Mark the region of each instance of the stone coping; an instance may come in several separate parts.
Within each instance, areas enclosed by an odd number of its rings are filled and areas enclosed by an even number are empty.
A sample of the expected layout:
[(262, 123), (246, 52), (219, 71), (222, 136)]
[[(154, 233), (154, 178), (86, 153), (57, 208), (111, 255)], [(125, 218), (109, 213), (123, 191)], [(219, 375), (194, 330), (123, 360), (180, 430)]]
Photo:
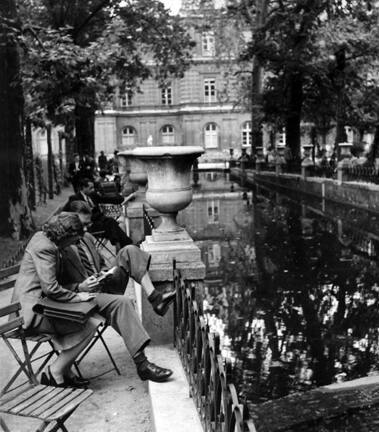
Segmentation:
[(158, 146), (156, 147), (141, 147), (134, 149), (132, 155), (139, 157), (152, 157), (175, 156), (186, 156), (194, 154), (200, 155), (204, 153), (204, 149), (199, 146)]
[(164, 383), (156, 383), (149, 381), (148, 386), (151, 408), (151, 413), (153, 432), (203, 432), (203, 430), (198, 413), (193, 400), (189, 395), (189, 386), (178, 353), (172, 345), (159, 345), (161, 346), (149, 347), (145, 350), (149, 360), (161, 366), (172, 369), (174, 372), (171, 379)]

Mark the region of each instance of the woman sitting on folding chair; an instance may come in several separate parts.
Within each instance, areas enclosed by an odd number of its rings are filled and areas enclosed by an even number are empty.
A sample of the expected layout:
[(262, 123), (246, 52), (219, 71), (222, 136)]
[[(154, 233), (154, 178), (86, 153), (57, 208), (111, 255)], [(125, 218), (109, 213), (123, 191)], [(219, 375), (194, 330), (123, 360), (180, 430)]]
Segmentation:
[[(60, 266), (59, 249), (77, 241), (83, 233), (83, 227), (76, 214), (64, 212), (54, 217), (40, 231), (34, 234), (27, 246), (22, 260), (18, 277), (15, 286), (12, 301), (17, 301), (21, 303), (25, 329), (29, 332), (35, 334), (52, 334), (54, 345), (59, 352), (58, 357), (41, 376), (41, 384), (63, 387), (85, 387), (89, 382), (76, 376), (71, 369), (75, 360), (91, 341), (100, 322), (101, 318), (91, 317), (84, 325), (70, 321), (57, 319), (52, 320), (34, 312), (33, 308), (43, 296), (61, 302), (79, 302), (88, 301), (95, 297), (94, 293), (86, 292), (74, 292), (64, 288), (57, 282), (57, 273)], [(88, 280), (81, 283), (88, 285)]]

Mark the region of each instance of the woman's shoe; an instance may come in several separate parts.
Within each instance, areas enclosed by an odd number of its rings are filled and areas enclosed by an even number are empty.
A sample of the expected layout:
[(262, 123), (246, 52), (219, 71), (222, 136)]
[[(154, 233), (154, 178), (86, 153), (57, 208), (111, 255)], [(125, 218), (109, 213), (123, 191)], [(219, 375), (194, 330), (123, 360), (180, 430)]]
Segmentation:
[(80, 377), (73, 375), (75, 376), (70, 377), (66, 376), (64, 378), (65, 385), (69, 387), (80, 388), (87, 388), (90, 382), (89, 380)]
[(41, 373), (40, 384), (42, 385), (46, 385), (46, 386), (50, 385), (49, 383), (49, 379), (46, 373), (44, 372)]

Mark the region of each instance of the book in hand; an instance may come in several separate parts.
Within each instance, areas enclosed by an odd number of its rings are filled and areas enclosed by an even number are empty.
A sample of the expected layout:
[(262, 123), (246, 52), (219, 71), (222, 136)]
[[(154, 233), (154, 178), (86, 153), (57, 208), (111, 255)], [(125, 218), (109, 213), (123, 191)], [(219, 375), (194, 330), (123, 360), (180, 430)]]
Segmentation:
[(99, 283), (108, 277), (112, 276), (114, 274), (117, 269), (117, 267), (115, 266), (104, 272), (100, 274), (97, 278), (97, 282)]
[(78, 322), (83, 325), (97, 308), (95, 300), (79, 302), (59, 302), (46, 297), (39, 300), (39, 302), (33, 306), (33, 311), (52, 319), (61, 319)]

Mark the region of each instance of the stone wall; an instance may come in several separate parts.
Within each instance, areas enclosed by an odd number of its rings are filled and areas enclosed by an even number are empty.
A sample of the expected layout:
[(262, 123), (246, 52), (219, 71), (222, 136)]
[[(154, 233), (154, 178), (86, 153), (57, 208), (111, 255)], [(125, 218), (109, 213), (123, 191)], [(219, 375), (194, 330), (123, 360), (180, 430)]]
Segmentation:
[(231, 168), (231, 176), (239, 178), (247, 185), (251, 185), (255, 182), (258, 184), (275, 187), (279, 189), (289, 190), (334, 201), (340, 203), (358, 207), (367, 210), (375, 212), (379, 212), (379, 185), (361, 182), (348, 182), (338, 183), (337, 180), (315, 177), (304, 178), (299, 175), (293, 174), (283, 174), (277, 175), (271, 172), (262, 172), (258, 173), (252, 170), (246, 170), (244, 174), (240, 168)]

